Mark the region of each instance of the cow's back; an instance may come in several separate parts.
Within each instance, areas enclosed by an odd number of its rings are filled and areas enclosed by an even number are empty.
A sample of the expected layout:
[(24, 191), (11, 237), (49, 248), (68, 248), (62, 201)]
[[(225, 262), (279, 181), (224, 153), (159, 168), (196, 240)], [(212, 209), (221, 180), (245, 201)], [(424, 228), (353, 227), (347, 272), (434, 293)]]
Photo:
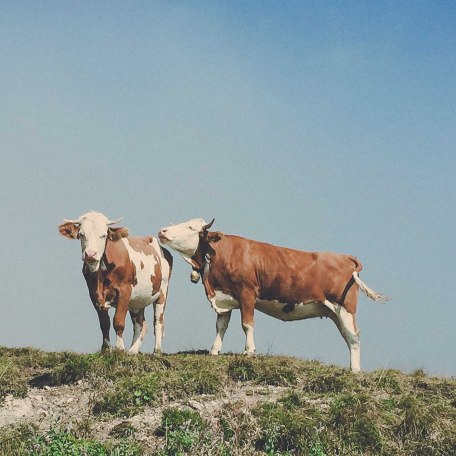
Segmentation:
[(361, 264), (356, 258), (348, 255), (326, 252), (310, 252), (280, 247), (232, 235), (224, 235), (218, 242), (210, 244), (216, 252), (211, 261), (211, 270), (214, 277), (214, 288), (227, 292), (234, 291), (239, 292), (246, 287), (254, 291), (260, 299), (292, 303), (330, 300), (338, 302), (344, 298), (344, 293), (352, 278), (353, 271), (361, 269)]

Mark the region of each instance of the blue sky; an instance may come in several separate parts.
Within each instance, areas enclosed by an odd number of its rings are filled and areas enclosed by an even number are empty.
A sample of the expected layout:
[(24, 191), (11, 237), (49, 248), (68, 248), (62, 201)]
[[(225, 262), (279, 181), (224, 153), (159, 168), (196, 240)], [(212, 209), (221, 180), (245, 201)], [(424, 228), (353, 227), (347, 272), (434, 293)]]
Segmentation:
[[(162, 226), (195, 217), (216, 218), (214, 229), (303, 250), (330, 250), (357, 255), (364, 263), (363, 278), (371, 287), (392, 297), (384, 306), (361, 298), (358, 312), (364, 369), (398, 368), (410, 371), (421, 367), (434, 374), (456, 375), (455, 335), (456, 305), (453, 291), (456, 279), (455, 239), (456, 225), (456, 5), (452, 2), (312, 2), (308, 1), (90, 2), (1, 2), (0, 7), (0, 176), (2, 317), (0, 324), (0, 345), (33, 346), (49, 350), (97, 351), (102, 339), (82, 274), (79, 244), (58, 237), (57, 226), (63, 218), (74, 218), (93, 208), (112, 218), (122, 217), (133, 234), (155, 234)], [(316, 319), (289, 324), (256, 314), (255, 342), (259, 353), (285, 354), (348, 366), (348, 352), (332, 321)], [(187, 266), (177, 254), (166, 315), (165, 352), (209, 348), (215, 335), (215, 317), (200, 285), (191, 285)], [(234, 314), (225, 339), (224, 351), (242, 352), (244, 344), (239, 315)], [(142, 350), (151, 352), (153, 335), (149, 334)]]

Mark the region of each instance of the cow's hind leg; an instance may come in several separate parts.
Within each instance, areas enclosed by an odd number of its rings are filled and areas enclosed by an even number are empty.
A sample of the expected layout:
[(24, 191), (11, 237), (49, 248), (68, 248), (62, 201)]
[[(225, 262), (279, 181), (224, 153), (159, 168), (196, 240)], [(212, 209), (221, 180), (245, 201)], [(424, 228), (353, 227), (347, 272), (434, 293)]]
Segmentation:
[(162, 340), (164, 336), (164, 320), (165, 300), (164, 295), (162, 292), (157, 302), (153, 304), (154, 310), (154, 333), (155, 337), (154, 352), (156, 354), (162, 354), (161, 344), (162, 346)]
[(130, 315), (133, 325), (133, 337), (131, 346), (127, 353), (134, 354), (138, 353), (140, 346), (141, 346), (147, 332), (148, 328), (147, 324), (144, 317), (145, 309), (141, 309), (136, 313), (129, 311)]
[(353, 372), (358, 372), (361, 370), (360, 361), (360, 335), (358, 327), (357, 327), (354, 314), (348, 312), (344, 307), (330, 303), (325, 303), (328, 307), (332, 306), (333, 312), (330, 316), (336, 325), (345, 341), (349, 349), (350, 355), (350, 367)]
[(217, 315), (216, 326), (216, 337), (210, 351), (210, 355), (218, 355), (222, 347), (223, 339), (226, 331), (228, 327), (231, 315), (231, 311), (227, 311)]

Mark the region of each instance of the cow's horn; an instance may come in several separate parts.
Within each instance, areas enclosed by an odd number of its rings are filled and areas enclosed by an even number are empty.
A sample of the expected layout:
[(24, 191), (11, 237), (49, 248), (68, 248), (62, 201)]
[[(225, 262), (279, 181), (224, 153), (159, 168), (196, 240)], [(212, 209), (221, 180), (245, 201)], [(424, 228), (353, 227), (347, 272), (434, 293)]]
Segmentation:
[(116, 224), (117, 223), (121, 221), (122, 219), (123, 221), (123, 217), (120, 218), (112, 221), (108, 220), (107, 224), (110, 225)]
[(213, 218), (211, 222), (204, 226), (203, 226), (202, 230), (203, 228), (203, 231), (207, 231), (213, 224), (215, 220), (215, 218)]
[(64, 219), (64, 223), (80, 224), (81, 222), (81, 216), (79, 219), (75, 220)]

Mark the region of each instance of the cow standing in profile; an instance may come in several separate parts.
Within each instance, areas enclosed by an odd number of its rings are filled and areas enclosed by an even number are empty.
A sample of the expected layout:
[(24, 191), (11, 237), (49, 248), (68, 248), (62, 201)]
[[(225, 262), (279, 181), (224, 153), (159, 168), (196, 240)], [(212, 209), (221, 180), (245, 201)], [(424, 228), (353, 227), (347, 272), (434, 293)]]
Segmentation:
[(132, 320), (134, 331), (132, 343), (128, 353), (134, 354), (138, 352), (148, 328), (144, 316), (145, 307), (153, 303), (154, 310), (154, 328), (155, 338), (154, 353), (160, 353), (162, 340), (164, 333), (164, 314), (172, 265), (172, 256), (168, 251), (160, 246), (156, 238), (150, 237), (129, 237), (127, 228), (110, 226), (122, 220), (109, 221), (103, 214), (92, 211), (80, 216), (78, 220), (66, 220), (59, 227), (60, 234), (70, 239), (79, 239), (81, 243), (83, 267), (82, 271), (88, 287), (90, 297), (98, 316), (103, 337), (102, 350), (110, 348), (110, 321), (108, 310), (111, 306), (116, 308), (113, 323), (117, 338), (116, 348), (125, 349), (123, 338), (127, 310)]
[(233, 309), (240, 309), (243, 329), (246, 335), (245, 354), (253, 354), (255, 350), (253, 335), (255, 309), (280, 320), (289, 321), (318, 317), (329, 317), (336, 325), (350, 350), (350, 367), (355, 372), (360, 371), (360, 343), (359, 330), (355, 319), (359, 289), (376, 302), (388, 299), (369, 288), (359, 277), (362, 266), (360, 261), (354, 256), (325, 252), (309, 252), (280, 247), (218, 232), (208, 232), (214, 221), (208, 224), (202, 219), (193, 220), (164, 228), (159, 233), (159, 241), (180, 253), (192, 266), (192, 281), (196, 283), (201, 275), (207, 297), (217, 315), (215, 340), (210, 351), (214, 356), (220, 352), (223, 340)]

